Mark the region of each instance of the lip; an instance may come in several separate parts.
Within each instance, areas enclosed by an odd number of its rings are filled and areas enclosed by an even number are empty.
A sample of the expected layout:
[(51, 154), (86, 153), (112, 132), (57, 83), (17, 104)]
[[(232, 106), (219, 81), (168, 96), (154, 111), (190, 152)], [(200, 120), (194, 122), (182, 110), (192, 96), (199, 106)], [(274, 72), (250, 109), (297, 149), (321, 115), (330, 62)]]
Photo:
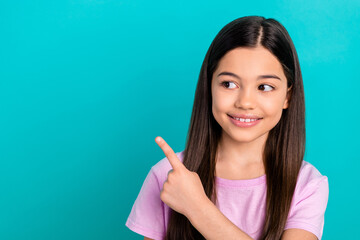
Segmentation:
[(261, 119), (261, 117), (257, 115), (253, 114), (230, 114), (232, 115), (228, 114), (228, 116), (233, 117), (239, 118), (252, 119)]
[(257, 119), (256, 121), (248, 122), (242, 122), (235, 119), (231, 117), (231, 115), (228, 115), (229, 118), (231, 122), (235, 125), (239, 127), (245, 128), (252, 127), (258, 124), (262, 119), (254, 115), (232, 115), (233, 116), (239, 118), (256, 119)]

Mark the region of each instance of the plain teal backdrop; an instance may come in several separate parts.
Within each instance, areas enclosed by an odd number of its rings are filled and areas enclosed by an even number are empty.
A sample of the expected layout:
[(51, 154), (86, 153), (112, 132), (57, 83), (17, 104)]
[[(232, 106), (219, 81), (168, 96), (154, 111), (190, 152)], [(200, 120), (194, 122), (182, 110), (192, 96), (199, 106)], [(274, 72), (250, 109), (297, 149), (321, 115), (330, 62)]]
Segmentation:
[(358, 174), (360, 166), (359, 149), (359, 105), (360, 1), (320, 1), (316, 0), (276, 1), (171, 1), (110, 0), (1, 1), (0, 8), (0, 240), (123, 239), (143, 239), (125, 227), (125, 222), (142, 184), (151, 166), (165, 156), (154, 141), (156, 136), (162, 136), (176, 152), (183, 150), (191, 112), (196, 83), (202, 62), (210, 43), (223, 26), (238, 17), (249, 15), (260, 15), (277, 19), (287, 28), (297, 48), (303, 75), (306, 99), (307, 145), (305, 159), (313, 164), (321, 173), (329, 177), (330, 195), (326, 213), (323, 239), (355, 239), (357, 235), (359, 208)]

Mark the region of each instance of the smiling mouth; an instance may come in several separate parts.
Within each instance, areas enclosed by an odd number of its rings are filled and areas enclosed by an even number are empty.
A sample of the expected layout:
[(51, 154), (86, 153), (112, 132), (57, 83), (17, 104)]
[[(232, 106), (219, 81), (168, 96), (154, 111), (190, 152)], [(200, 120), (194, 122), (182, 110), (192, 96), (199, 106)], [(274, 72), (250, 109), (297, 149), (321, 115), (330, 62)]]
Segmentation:
[(263, 118), (240, 118), (234, 117), (230, 115), (227, 115), (230, 117), (238, 121), (243, 122), (254, 122), (261, 119)]
[(234, 117), (230, 115), (228, 115), (229, 118), (232, 123), (236, 126), (242, 128), (250, 128), (255, 126), (259, 124), (263, 118), (258, 118), (258, 116), (250, 115), (241, 115), (241, 117)]

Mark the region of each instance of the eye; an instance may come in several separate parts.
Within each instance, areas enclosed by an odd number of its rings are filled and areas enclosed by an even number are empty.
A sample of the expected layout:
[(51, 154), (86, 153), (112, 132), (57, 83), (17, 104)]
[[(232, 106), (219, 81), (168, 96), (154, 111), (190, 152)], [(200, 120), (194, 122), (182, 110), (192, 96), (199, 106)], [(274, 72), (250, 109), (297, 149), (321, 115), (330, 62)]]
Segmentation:
[(264, 92), (270, 91), (274, 89), (275, 88), (267, 84), (263, 84), (259, 86), (258, 89), (262, 91), (266, 91)]
[[(220, 84), (226, 88), (228, 88), (230, 84), (233, 84), (236, 88), (236, 84), (232, 83), (234, 82), (227, 81), (225, 81)], [(232, 89), (234, 88), (229, 88)]]

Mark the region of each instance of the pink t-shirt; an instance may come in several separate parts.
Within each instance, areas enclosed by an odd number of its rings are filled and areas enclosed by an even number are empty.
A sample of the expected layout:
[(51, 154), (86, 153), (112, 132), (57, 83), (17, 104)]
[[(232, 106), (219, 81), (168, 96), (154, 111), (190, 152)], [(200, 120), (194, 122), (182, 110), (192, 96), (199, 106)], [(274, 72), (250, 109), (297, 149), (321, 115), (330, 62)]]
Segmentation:
[[(262, 231), (265, 218), (266, 194), (266, 174), (257, 178), (244, 180), (232, 180), (216, 177), (217, 201), (217, 208), (230, 220), (243, 231), (249, 235), (254, 239), (259, 239)], [(290, 210), (285, 229), (294, 228), (303, 229), (313, 233), (320, 240), (322, 236), (324, 223), (324, 216), (328, 200), (329, 189), (328, 184), (328, 178), (322, 175), (314, 166), (307, 162), (303, 161)], [(168, 171), (172, 168), (166, 157), (152, 167), (145, 180), (138, 196), (127, 219), (126, 226), (133, 231), (139, 234), (155, 240), (161, 240), (165, 238), (167, 224), (169, 219), (169, 207), (161, 201), (160, 194), (163, 184), (166, 180)], [(183, 159), (183, 152), (178, 152), (177, 155), (182, 162)]]

